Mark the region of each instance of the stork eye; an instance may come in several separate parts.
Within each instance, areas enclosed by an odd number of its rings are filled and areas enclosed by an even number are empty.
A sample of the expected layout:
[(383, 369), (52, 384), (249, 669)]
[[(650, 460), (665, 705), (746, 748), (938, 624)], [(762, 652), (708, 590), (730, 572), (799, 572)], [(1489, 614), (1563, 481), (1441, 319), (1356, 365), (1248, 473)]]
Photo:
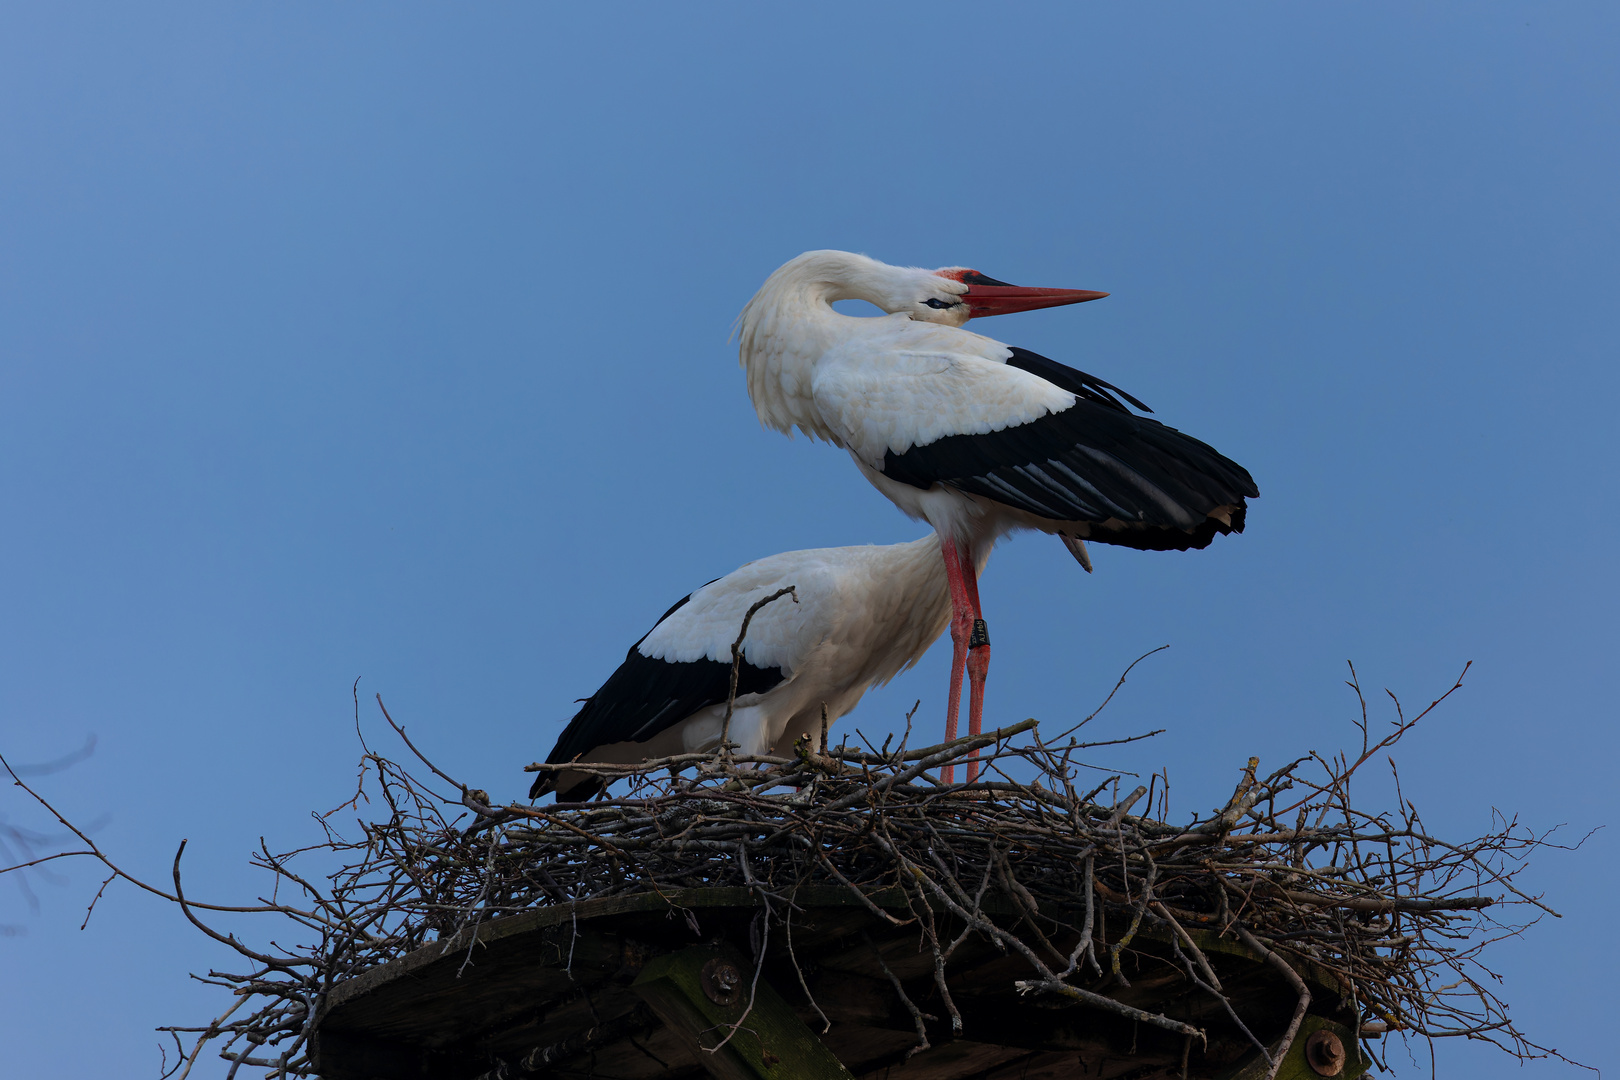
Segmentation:
[(950, 308), (961, 305), (961, 301), (956, 301), (948, 302), (934, 297), (924, 301), (925, 305), (937, 310), (941, 310)]

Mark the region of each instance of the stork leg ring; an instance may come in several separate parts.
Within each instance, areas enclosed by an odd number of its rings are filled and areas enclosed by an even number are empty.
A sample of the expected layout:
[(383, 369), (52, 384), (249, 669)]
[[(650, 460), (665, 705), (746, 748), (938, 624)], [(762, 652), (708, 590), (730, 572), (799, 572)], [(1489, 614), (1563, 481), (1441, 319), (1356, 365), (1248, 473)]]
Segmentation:
[[(975, 567), (971, 554), (964, 550), (962, 554), (962, 566), (963, 584), (972, 608), (973, 619), (969, 641), (969, 651), (965, 666), (970, 683), (969, 718), (969, 736), (975, 736), (981, 733), (985, 681), (990, 661), (990, 646), (986, 623), (983, 619)], [(979, 768), (976, 750), (969, 758), (967, 766), (967, 782), (972, 783), (977, 777)]]

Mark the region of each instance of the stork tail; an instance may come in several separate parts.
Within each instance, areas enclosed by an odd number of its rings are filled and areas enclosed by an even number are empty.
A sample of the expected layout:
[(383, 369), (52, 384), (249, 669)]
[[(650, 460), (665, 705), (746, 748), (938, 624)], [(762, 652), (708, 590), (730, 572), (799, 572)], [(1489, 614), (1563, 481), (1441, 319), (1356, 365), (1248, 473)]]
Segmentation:
[(1093, 573), (1093, 567), (1086, 544), (1082, 538), (1059, 534), (1061, 539), (1065, 546), (1087, 573)]

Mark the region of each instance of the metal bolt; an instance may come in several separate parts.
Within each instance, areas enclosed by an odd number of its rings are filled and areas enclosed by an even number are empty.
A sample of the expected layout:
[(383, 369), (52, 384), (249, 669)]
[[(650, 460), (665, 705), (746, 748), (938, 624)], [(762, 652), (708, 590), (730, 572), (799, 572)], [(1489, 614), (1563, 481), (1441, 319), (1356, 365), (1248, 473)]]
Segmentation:
[(706, 996), (715, 1004), (728, 1005), (735, 1003), (743, 980), (742, 973), (734, 963), (724, 959), (716, 958), (707, 962), (701, 970), (700, 982)]
[(1346, 1059), (1346, 1053), (1342, 1042), (1338, 1036), (1331, 1031), (1323, 1029), (1315, 1032), (1308, 1037), (1305, 1047), (1305, 1061), (1317, 1075), (1327, 1077), (1339, 1076), (1342, 1072)]

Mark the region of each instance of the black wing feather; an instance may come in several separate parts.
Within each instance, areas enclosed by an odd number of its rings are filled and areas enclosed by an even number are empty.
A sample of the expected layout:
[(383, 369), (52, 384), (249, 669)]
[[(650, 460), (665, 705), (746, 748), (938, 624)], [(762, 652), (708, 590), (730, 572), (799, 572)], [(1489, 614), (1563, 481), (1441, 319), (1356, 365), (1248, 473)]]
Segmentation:
[[(638, 650), (646, 635), (627, 652), (626, 659), (568, 723), (547, 759), (548, 763), (566, 763), (602, 745), (620, 742), (644, 742), (700, 710), (726, 701), (730, 691), (731, 664), (706, 658), (685, 663), (647, 657)], [(786, 675), (780, 667), (759, 668), (744, 659), (739, 671), (737, 696), (766, 692), (783, 681)], [(593, 779), (558, 795), (568, 801), (591, 797), (601, 785)], [(540, 773), (531, 789), (530, 798), (537, 798), (552, 788), (555, 773)], [(689, 594), (660, 617), (654, 629), (690, 599)]]
[(1011, 364), (1038, 375), (1076, 395), (1074, 406), (1029, 422), (990, 433), (950, 435), (899, 454), (887, 452), (882, 472), (890, 478), (924, 489), (941, 483), (1050, 520), (1091, 524), (1083, 535), (1096, 541), (1150, 550), (1181, 550), (1206, 547), (1215, 535), (1243, 531), (1247, 499), (1260, 494), (1248, 471), (1204, 443), (1156, 421), (1132, 414), (1113, 394), (1145, 410), (1138, 400), (1106, 382), (1025, 350), (1015, 349)]
[(1067, 391), (1121, 411), (1128, 411), (1113, 395), (1117, 395), (1141, 411), (1151, 413), (1152, 409), (1130, 394), (1099, 378), (1031, 351), (1017, 347), (1009, 347), (1013, 355), (1006, 361), (1007, 365), (1031, 372)]

